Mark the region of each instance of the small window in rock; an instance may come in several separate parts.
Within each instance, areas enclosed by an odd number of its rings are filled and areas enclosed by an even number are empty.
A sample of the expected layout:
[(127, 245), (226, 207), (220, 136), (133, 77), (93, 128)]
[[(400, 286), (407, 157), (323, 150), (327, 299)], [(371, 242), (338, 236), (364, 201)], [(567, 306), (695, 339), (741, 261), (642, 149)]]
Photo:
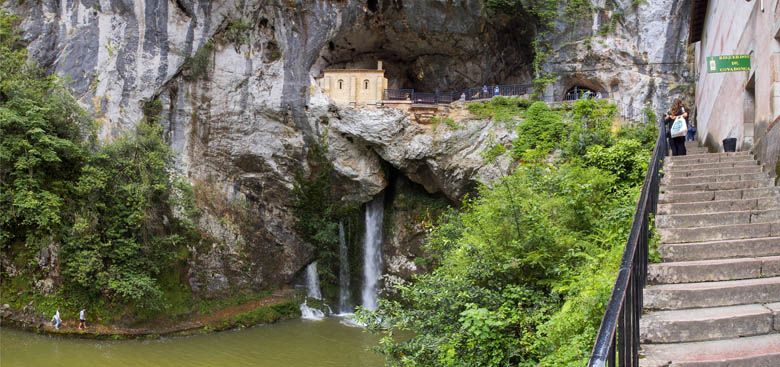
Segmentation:
[(366, 91), (369, 87), (369, 80), (364, 80), (363, 85), (364, 83), (364, 88)]
[(343, 80), (338, 80), (338, 87), (339, 89), (343, 89)]
[(378, 0), (368, 0), (367, 3), (368, 10), (372, 12), (376, 12), (378, 9)]

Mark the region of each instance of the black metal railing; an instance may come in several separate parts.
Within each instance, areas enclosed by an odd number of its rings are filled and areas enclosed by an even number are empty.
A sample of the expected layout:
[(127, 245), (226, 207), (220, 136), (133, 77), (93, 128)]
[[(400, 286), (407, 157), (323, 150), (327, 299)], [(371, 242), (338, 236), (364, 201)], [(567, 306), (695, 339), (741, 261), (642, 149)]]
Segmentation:
[(488, 99), (497, 96), (519, 96), (529, 94), (531, 89), (531, 84), (519, 84), (515, 85), (497, 85), (469, 88), (457, 91), (428, 93), (418, 92), (412, 89), (384, 89), (384, 100), (393, 101), (411, 101), (414, 103), (426, 104), (449, 103), (462, 99), (468, 101), (484, 99)]
[(412, 102), (418, 104), (434, 104), (438, 103), (438, 99), (436, 94), (434, 93), (426, 93), (414, 92), (412, 95)]
[(614, 287), (597, 335), (588, 366), (592, 367), (613, 366), (617, 365), (621, 367), (628, 366), (635, 367), (639, 366), (639, 342), (640, 318), (643, 305), (643, 291), (646, 281), (648, 258), (648, 244), (650, 236), (650, 217), (656, 213), (661, 175), (660, 174), (667, 147), (662, 121), (659, 125), (659, 134), (642, 188), (629, 237), (627, 241)]
[(414, 89), (384, 89), (384, 100), (411, 100)]
[(575, 91), (567, 93), (564, 97), (562, 101), (575, 101), (581, 99), (609, 99), (609, 92), (599, 92), (585, 91), (581, 93)]

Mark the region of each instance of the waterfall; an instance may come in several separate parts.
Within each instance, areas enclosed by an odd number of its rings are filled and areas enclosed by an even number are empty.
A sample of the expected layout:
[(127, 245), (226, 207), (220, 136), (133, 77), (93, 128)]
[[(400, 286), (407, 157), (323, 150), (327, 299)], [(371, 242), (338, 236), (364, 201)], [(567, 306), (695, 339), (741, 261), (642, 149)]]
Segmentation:
[(300, 306), (301, 318), (308, 320), (324, 320), (325, 316), (324, 312), (318, 309), (313, 307), (309, 307), (305, 300)]
[(322, 297), (320, 287), (319, 278), (317, 269), (317, 265), (316, 261), (309, 264), (306, 269), (306, 277), (307, 297), (316, 299), (321, 301)]
[(350, 293), (350, 275), (348, 257), (348, 250), (345, 237), (345, 233), (343, 224), (341, 221), (339, 225), (339, 301), (338, 310), (340, 314), (352, 313), (352, 307), (350, 303), (351, 294)]
[[(306, 269), (306, 276), (307, 298), (310, 298), (318, 300), (322, 300), (322, 295), (321, 293), (316, 261), (309, 264)], [(301, 317), (302, 319), (313, 320), (321, 320), (325, 318), (325, 313), (319, 309), (307, 306), (307, 299), (300, 305)]]
[(364, 258), (364, 282), (362, 292), (362, 306), (369, 310), (375, 310), (377, 307), (377, 284), (381, 274), (381, 250), (383, 215), (383, 197), (380, 195), (366, 205), (365, 216)]

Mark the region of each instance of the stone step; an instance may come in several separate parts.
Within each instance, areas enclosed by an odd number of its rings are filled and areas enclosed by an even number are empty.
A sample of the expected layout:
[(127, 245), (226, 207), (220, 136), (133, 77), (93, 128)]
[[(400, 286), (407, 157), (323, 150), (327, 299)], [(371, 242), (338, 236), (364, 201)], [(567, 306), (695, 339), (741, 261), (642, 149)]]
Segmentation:
[(695, 148), (693, 149), (686, 149), (686, 155), (680, 156), (673, 156), (671, 150), (669, 150), (667, 155), (670, 157), (679, 157), (698, 156), (702, 156), (706, 155), (711, 154), (706, 148)]
[(751, 155), (750, 151), (744, 150), (746, 151), (732, 152), (710, 152), (708, 149), (706, 152), (702, 153), (699, 152), (692, 154), (673, 156), (670, 154), (665, 158), (678, 159), (683, 159), (691, 157), (700, 157), (714, 155), (731, 155), (735, 156), (742, 155)]
[(651, 285), (644, 288), (644, 309), (649, 310), (670, 310), (696, 308), (729, 306), (756, 303), (771, 303), (780, 302), (780, 277), (707, 282)]
[(660, 193), (659, 198), (659, 204), (674, 203), (685, 203), (730, 200), (741, 200), (763, 198), (767, 200), (777, 200), (780, 195), (780, 187), (765, 187), (761, 188), (713, 191)]
[(766, 334), (773, 332), (773, 311), (760, 304), (747, 305), (679, 310), (650, 312), (642, 315), (640, 326), (640, 339), (642, 343), (673, 343), (702, 341), (741, 337)]
[[(685, 155), (692, 154), (690, 155), (699, 154), (706, 154), (710, 152), (709, 149), (701, 147), (696, 147), (692, 148), (685, 148)], [(686, 157), (684, 156), (677, 156), (680, 157)]]
[(693, 159), (708, 159), (714, 157), (720, 158), (729, 157), (751, 157), (753, 156), (750, 152), (746, 151), (742, 151), (740, 152), (722, 152), (718, 153), (696, 154), (690, 154), (674, 156), (667, 156), (664, 160), (668, 162), (683, 161)]
[(748, 279), (752, 278), (780, 276), (780, 256), (772, 256), (768, 257), (740, 258), (688, 261), (668, 262), (653, 264), (649, 264), (647, 278), (648, 282), (654, 284), (669, 284)]
[(780, 209), (771, 209), (769, 210), (753, 210), (726, 212), (703, 213), (671, 215), (657, 215), (655, 224), (657, 228), (684, 228), (703, 227), (727, 225), (738, 224), (761, 223), (780, 221)]
[(740, 199), (682, 203), (675, 203), (659, 204), (657, 208), (657, 216), (666, 215), (701, 214), (711, 213), (728, 212), (751, 210), (766, 210), (780, 208), (780, 198), (768, 197), (767, 198), (751, 199), (744, 200)]
[(662, 178), (661, 183), (663, 185), (687, 185), (700, 183), (721, 182), (746, 181), (772, 178), (768, 173), (758, 172), (757, 173), (739, 174), (717, 175), (704, 176), (686, 177), (676, 177), (666, 176)]
[(719, 259), (750, 257), (759, 257), (780, 256), (780, 237), (767, 237), (763, 238), (759, 238), (702, 242), (693, 243), (663, 244), (659, 246), (658, 250), (664, 261), (689, 261)]
[(701, 154), (681, 156), (674, 156), (666, 157), (665, 163), (682, 164), (685, 162), (691, 162), (686, 164), (707, 163), (724, 162), (733, 161), (754, 160), (753, 156), (747, 152), (738, 152), (736, 153), (721, 153)]
[(780, 236), (780, 222), (774, 220), (773, 222), (712, 226), (685, 228), (660, 228), (657, 230), (663, 244), (700, 242), (735, 239), (742, 239)]
[(683, 177), (697, 177), (719, 175), (750, 174), (749, 173), (762, 173), (762, 167), (756, 164), (757, 165), (739, 167), (723, 168), (712, 168), (674, 171), (664, 170), (664, 177), (670, 177), (674, 178)]
[(739, 181), (713, 182), (708, 182), (679, 185), (661, 185), (661, 192), (667, 193), (672, 192), (676, 193), (687, 192), (716, 191), (755, 188), (770, 187), (774, 186), (774, 178), (766, 177), (764, 178), (755, 180)]
[(746, 160), (744, 161), (720, 162), (711, 163), (689, 164), (671, 164), (664, 167), (665, 171), (673, 172), (682, 171), (696, 170), (709, 169), (726, 169), (740, 167), (750, 167), (759, 165), (755, 160)]
[(640, 367), (756, 367), (780, 367), (780, 333), (763, 335), (721, 340), (670, 344), (643, 344), (640, 362)]

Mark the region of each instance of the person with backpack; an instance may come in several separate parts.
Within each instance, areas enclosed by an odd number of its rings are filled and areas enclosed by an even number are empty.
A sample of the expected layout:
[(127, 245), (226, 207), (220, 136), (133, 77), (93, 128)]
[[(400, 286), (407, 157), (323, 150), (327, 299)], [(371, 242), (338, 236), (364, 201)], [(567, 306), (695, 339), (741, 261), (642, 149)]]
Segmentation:
[(688, 117), (687, 109), (679, 98), (678, 98), (673, 101), (671, 108), (665, 114), (664, 119), (667, 135), (673, 156), (677, 156), (686, 155), (687, 153), (685, 146), (686, 135), (688, 130), (686, 120)]

